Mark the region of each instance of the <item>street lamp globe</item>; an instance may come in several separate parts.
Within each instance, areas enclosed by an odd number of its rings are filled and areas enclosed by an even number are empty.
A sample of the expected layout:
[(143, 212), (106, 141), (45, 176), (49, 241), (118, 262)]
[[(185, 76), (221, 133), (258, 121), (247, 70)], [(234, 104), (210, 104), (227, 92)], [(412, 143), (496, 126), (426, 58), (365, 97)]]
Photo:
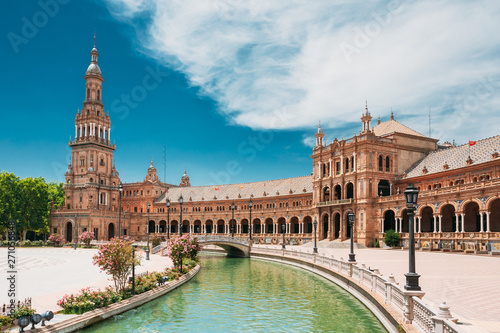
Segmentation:
[(410, 184), (405, 191), (405, 196), (407, 208), (411, 209), (415, 209), (417, 204), (419, 190), (413, 185), (415, 184)]

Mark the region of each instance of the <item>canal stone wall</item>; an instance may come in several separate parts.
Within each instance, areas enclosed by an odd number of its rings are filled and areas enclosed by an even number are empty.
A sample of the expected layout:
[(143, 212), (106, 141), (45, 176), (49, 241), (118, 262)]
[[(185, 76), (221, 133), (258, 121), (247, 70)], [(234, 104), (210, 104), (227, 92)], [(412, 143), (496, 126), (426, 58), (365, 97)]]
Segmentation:
[(176, 289), (191, 280), (200, 270), (200, 265), (196, 265), (191, 271), (179, 278), (179, 280), (174, 280), (148, 291), (105, 307), (93, 310), (67, 320), (52, 324), (47, 323), (45, 327), (38, 328), (34, 330), (30, 330), (30, 332), (37, 333), (41, 332), (62, 333), (72, 332), (94, 324), (140, 306), (168, 293)]
[(378, 270), (371, 270), (357, 264), (319, 255), (294, 251), (273, 249), (261, 249), (253, 248), (251, 254), (252, 258), (267, 260), (292, 265), (307, 270), (324, 277), (346, 290), (366, 305), (390, 332), (397, 332), (401, 327), (407, 332), (433, 332), (437, 333), (450, 332), (464, 332), (456, 324), (449, 311), (449, 307), (443, 302), (439, 307), (439, 311), (434, 311), (421, 301), (425, 293), (420, 291), (416, 292), (411, 292), (401, 289), (396, 283), (392, 275), (384, 279)]

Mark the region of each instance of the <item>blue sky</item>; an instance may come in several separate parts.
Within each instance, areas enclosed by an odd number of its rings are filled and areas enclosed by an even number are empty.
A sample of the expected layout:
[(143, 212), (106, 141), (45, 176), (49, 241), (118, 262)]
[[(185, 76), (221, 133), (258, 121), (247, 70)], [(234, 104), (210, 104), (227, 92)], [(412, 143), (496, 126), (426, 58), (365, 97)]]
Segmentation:
[[(366, 99), (374, 119), (388, 120), (392, 108), (397, 120), (426, 135), (429, 130), (429, 109), (432, 117), (432, 137), (462, 143), (498, 134), (500, 92), (500, 3), (492, 1), (455, 1), (369, 2), (320, 0), (311, 1), (141, 0), (43, 0), (1, 2), (2, 38), (0, 44), (4, 78), (1, 83), (0, 169), (16, 173), (19, 177), (36, 176), (62, 181), (70, 155), (68, 140), (74, 133), (74, 117), (84, 98), (84, 74), (89, 62), (95, 29), (100, 67), (104, 75), (103, 102), (112, 119), (112, 138), (117, 144), (115, 160), (123, 181), (142, 181), (153, 155), (161, 179), (177, 184), (186, 166), (193, 185), (242, 182), (306, 175), (313, 169), (310, 155), (317, 123), (320, 119), (328, 141), (353, 135), (360, 127), (359, 119)], [(142, 95), (145, 77), (157, 76), (157, 86)], [(167, 148), (167, 177), (163, 176), (163, 145)]]

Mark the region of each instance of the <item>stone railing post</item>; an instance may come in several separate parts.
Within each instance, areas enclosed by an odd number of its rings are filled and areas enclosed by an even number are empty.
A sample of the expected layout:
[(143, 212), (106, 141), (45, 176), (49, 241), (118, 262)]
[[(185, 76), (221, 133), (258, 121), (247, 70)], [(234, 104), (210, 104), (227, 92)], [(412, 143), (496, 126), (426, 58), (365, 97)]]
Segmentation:
[(449, 310), (450, 307), (445, 303), (447, 302), (442, 302), (439, 306), (439, 310), (437, 314), (437, 315), (432, 317), (434, 328), (433, 332), (436, 333), (445, 333), (445, 326), (444, 324), (445, 320), (450, 320), (454, 322), (458, 321), (457, 320), (452, 318), (452, 316)]
[(404, 322), (408, 324), (411, 324), (413, 320), (414, 316), (414, 307), (413, 296), (419, 297), (421, 299), (425, 294), (425, 292), (419, 291), (411, 291), (405, 290), (403, 291), (404, 299)]
[(385, 301), (386, 304), (391, 304), (392, 296), (392, 289), (395, 284), (396, 286), (396, 282), (393, 274), (389, 275), (388, 279), (385, 283), (386, 290)]
[(349, 262), (349, 270), (348, 274), (350, 278), (351, 277), (352, 279), (353, 273), (353, 265), (357, 264), (355, 263), (357, 262)]

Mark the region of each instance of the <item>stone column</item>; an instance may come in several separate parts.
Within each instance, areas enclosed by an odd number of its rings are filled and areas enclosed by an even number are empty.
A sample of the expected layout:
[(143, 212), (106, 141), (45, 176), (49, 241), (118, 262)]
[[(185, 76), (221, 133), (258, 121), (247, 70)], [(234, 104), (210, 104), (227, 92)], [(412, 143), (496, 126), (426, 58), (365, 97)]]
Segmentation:
[(340, 173), (342, 176), (344, 172), (343, 161), (344, 159), (342, 155), (341, 158), (341, 163), (340, 167), (341, 171), (340, 169)]
[(490, 216), (491, 212), (486, 212), (486, 232), (490, 232)]
[(332, 160), (330, 157), (329, 162), (329, 177), (333, 176), (332, 175)]
[(78, 137), (78, 127), (79, 126), (75, 125), (75, 141)]
[(461, 215), (461, 232), (462, 232), (466, 231), (464, 229), (464, 218), (465, 214), (463, 212)]
[(421, 223), (422, 217), (420, 217), (422, 216), (418, 217), (418, 233), (421, 233)]
[(356, 172), (356, 152), (353, 153), (352, 164), (353, 168), (353, 172)]
[(439, 231), (441, 234), (442, 230), (442, 215), (438, 215), (439, 221), (439, 225), (438, 223), (439, 229), (438, 233)]
[(111, 142), (110, 138), (110, 134), (111, 130), (112, 129), (108, 128), (108, 141)]
[(321, 163), (322, 162), (318, 161), (318, 178), (322, 178), (321, 167)]
[(460, 221), (459, 223), (460, 215), (457, 213), (455, 213), (456, 221), (455, 220), (456, 228), (456, 232), (459, 232), (459, 227), (460, 223), (459, 225)]
[(437, 233), (437, 224), (438, 216), (436, 215), (432, 216), (434, 217), (434, 221), (433, 225), (434, 227), (433, 226), (434, 233)]
[(82, 124), (80, 124), (80, 130), (79, 137), (80, 139), (83, 135), (82, 128)]
[(484, 222), (483, 220), (484, 218), (484, 213), (482, 212), (480, 212), (480, 231), (481, 233), (484, 232), (484, 224), (483, 226)]

